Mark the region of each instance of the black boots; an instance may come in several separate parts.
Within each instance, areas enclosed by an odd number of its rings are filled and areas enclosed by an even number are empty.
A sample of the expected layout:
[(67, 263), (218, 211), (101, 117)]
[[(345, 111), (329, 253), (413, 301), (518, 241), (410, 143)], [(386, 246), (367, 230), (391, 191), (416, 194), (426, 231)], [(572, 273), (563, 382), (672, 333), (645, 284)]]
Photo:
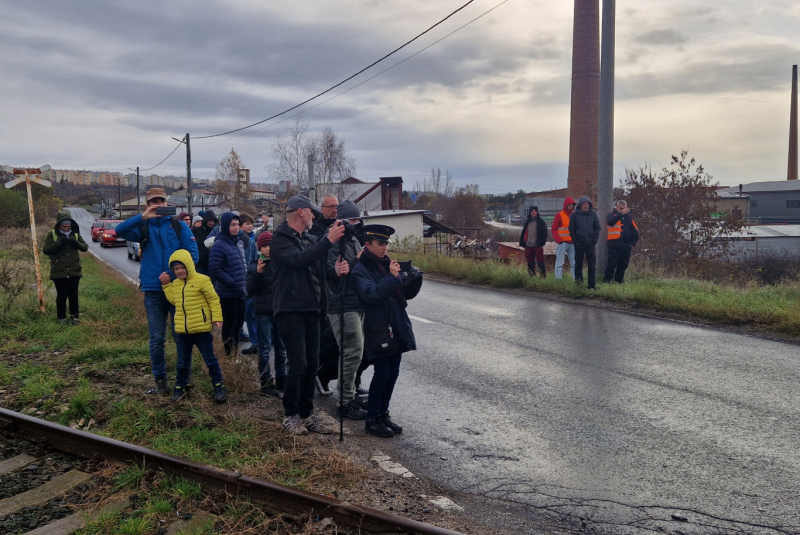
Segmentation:
[(186, 394), (186, 389), (182, 387), (176, 386), (174, 390), (173, 395), (171, 399), (172, 402), (176, 402), (181, 400), (182, 399), (183, 399)]
[(546, 278), (546, 263), (544, 262), (539, 262), (538, 265), (539, 270), (541, 278)]
[(343, 407), (338, 408), (338, 413), (342, 416), (349, 419), (357, 420), (361, 420), (365, 419), (367, 415), (367, 411), (362, 408), (357, 402), (356, 399), (352, 399), (352, 400), (342, 406)]
[(535, 276), (537, 267), (538, 267), (541, 277), (544, 278), (546, 277), (546, 262), (540, 262), (536, 263), (527, 263), (528, 268), (528, 272), (530, 276)]
[(167, 382), (167, 378), (155, 378), (155, 386), (154, 393), (158, 395), (164, 395), (162, 396), (168, 395), (170, 391)]
[(222, 383), (217, 383), (213, 385), (214, 391), (214, 397), (213, 395), (214, 402), (219, 404), (227, 402), (227, 395), (225, 387)]
[(403, 430), (402, 426), (399, 425), (391, 421), (390, 417), (388, 412), (378, 418), (387, 428), (391, 429), (394, 434), (401, 434)]
[(269, 378), (261, 380), (261, 384), (260, 395), (266, 397), (281, 397), (271, 377)]
[(379, 437), (386, 438), (402, 433), (403, 429), (402, 427), (391, 421), (388, 412), (376, 418), (368, 418), (365, 422), (365, 430), (368, 434)]

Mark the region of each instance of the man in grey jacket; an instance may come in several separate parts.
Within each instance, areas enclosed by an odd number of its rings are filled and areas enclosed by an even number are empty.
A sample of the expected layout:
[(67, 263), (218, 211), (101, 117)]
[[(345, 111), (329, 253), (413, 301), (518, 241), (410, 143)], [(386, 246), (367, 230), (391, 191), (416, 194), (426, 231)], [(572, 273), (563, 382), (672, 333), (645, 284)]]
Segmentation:
[(569, 228), (569, 233), (575, 248), (575, 283), (581, 285), (583, 280), (583, 259), (586, 258), (588, 269), (588, 289), (594, 290), (596, 283), (596, 244), (600, 235), (600, 222), (588, 196), (583, 196), (578, 199), (576, 208), (570, 217)]

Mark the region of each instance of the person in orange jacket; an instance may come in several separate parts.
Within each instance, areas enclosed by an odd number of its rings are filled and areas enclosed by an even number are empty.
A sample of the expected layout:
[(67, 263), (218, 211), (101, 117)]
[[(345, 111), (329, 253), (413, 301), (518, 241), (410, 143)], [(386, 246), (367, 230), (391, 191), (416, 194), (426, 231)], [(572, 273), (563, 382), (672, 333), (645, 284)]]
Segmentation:
[(562, 279), (564, 260), (567, 255), (574, 279), (575, 275), (575, 250), (569, 232), (569, 224), (570, 218), (575, 206), (575, 200), (568, 196), (564, 201), (562, 211), (557, 214), (554, 218), (551, 233), (557, 244), (556, 249), (555, 278)]

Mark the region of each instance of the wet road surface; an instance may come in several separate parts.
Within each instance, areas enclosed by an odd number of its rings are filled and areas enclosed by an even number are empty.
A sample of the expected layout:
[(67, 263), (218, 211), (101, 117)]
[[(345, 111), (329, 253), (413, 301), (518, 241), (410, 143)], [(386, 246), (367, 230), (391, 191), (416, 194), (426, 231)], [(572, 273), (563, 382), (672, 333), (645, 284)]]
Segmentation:
[(587, 526), (603, 533), (645, 533), (651, 530), (695, 533), (800, 533), (800, 455), (797, 450), (800, 439), (800, 360), (797, 346), (680, 323), (427, 280), (420, 295), (408, 305), (420, 350), (405, 355), (391, 413), (407, 430), (386, 445), (407, 467), (453, 488), (514, 504), (518, 520), (543, 512), (554, 518), (585, 519)]

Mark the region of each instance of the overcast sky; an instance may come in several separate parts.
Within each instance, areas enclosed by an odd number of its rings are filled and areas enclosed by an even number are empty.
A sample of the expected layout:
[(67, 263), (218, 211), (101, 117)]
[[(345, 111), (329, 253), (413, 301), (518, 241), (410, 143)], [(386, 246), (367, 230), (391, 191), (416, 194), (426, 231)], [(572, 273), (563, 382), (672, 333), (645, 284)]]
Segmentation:
[[(244, 126), (284, 110), (331, 86), (384, 55), (463, 4), (467, 0), (263, 0), (110, 2), (103, 0), (21, 2), (0, 0), (4, 39), (0, 59), (0, 164), (115, 171), (155, 165), (177, 145), (170, 137), (203, 136)], [(572, 28), (572, 1), (509, 0), (494, 11), (391, 70), (303, 115), (312, 132), (329, 126), (342, 137), (357, 163), (356, 177), (370, 182), (381, 176), (402, 176), (408, 190), (434, 166), (451, 170), (458, 184), (478, 183), (483, 194), (565, 187), (567, 174)], [(791, 65), (800, 62), (800, 3), (796, 0), (621, 0), (617, 1), (616, 180), (621, 180), (625, 168), (649, 163), (658, 168), (685, 147), (722, 184), (785, 179), (787, 168)], [(266, 182), (272, 141), (291, 120), (241, 136), (198, 140), (192, 144), (193, 176), (213, 179), (215, 166), (233, 146), (251, 170), (251, 181)], [(332, 93), (336, 95), (425, 47), (499, 4), (501, 0), (475, 0), (470, 6), (404, 50)], [(181, 149), (154, 173), (185, 175), (185, 152)]]

